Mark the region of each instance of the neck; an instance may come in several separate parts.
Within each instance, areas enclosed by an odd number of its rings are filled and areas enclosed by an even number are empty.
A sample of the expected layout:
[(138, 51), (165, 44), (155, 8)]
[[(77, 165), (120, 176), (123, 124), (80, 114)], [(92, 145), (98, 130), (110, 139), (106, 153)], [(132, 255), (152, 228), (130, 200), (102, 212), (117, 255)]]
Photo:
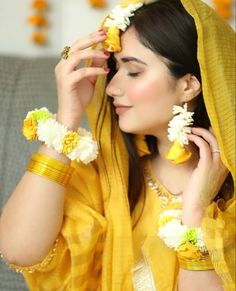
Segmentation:
[(163, 137), (158, 136), (158, 154), (154, 159), (159, 162), (157, 163), (163, 167), (170, 169), (188, 169), (192, 168), (192, 169), (196, 167), (199, 157), (198, 151), (196, 145), (195, 147), (192, 143), (186, 146), (188, 150), (192, 153), (192, 157), (187, 161), (185, 163), (179, 164), (175, 164), (170, 161), (166, 159), (166, 154), (170, 149), (173, 144), (173, 143), (168, 140), (167, 136), (161, 136)]

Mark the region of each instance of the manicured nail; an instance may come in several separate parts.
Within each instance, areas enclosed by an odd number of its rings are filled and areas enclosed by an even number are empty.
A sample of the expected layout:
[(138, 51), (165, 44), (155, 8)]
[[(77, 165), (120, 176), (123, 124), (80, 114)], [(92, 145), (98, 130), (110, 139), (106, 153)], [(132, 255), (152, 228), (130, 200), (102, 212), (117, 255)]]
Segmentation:
[(107, 73), (109, 73), (110, 69), (108, 68), (104, 68), (104, 71)]
[(104, 55), (109, 56), (110, 56), (110, 53), (108, 51), (104, 51)]
[(98, 30), (99, 34), (103, 34), (101, 35), (106, 34), (106, 31), (104, 29), (100, 29)]

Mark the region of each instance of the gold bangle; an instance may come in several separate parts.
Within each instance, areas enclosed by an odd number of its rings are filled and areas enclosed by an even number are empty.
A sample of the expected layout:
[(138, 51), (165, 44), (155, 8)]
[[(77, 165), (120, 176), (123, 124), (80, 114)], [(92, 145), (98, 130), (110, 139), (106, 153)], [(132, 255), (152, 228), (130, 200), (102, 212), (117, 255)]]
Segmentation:
[(188, 270), (210, 270), (214, 269), (213, 265), (210, 258), (209, 253), (203, 254), (202, 253), (202, 257), (198, 260), (186, 258), (187, 257), (181, 256), (177, 251), (177, 255), (179, 263), (180, 268)]
[(67, 185), (71, 177), (74, 170), (71, 166), (64, 163), (53, 158), (52, 158), (40, 153), (36, 153), (32, 155), (32, 158), (27, 167), (27, 171), (29, 171), (33, 173), (51, 180), (58, 183), (63, 186)]

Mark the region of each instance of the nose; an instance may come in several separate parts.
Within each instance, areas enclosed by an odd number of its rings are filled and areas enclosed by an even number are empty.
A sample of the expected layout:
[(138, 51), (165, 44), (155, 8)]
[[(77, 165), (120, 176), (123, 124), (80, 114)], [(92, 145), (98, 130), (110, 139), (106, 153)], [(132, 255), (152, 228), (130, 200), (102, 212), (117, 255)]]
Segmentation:
[(122, 97), (124, 94), (122, 89), (116, 85), (115, 84), (114, 80), (113, 82), (114, 77), (108, 84), (106, 88), (106, 94), (111, 97), (115, 98), (118, 97)]

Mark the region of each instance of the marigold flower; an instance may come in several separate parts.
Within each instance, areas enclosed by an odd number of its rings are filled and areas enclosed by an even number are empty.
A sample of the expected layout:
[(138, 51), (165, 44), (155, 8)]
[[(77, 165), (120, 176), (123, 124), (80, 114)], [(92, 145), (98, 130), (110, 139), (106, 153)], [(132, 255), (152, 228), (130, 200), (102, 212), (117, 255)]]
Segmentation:
[(34, 2), (33, 0), (32, 7), (37, 10), (42, 10), (40, 11), (48, 9), (48, 3), (46, 1), (42, 0), (35, 0)]
[(36, 32), (32, 34), (32, 41), (38, 44), (42, 45), (46, 43), (47, 42), (47, 38), (45, 34), (41, 32)]
[(106, 51), (113, 52), (119, 52), (121, 50), (120, 41), (120, 30), (116, 27), (109, 27), (107, 30), (107, 37), (105, 41), (103, 43), (103, 47)]
[(106, 1), (104, 0), (89, 0), (90, 5), (91, 5), (97, 8), (104, 8), (106, 5)]
[(62, 153), (68, 155), (66, 154), (70, 154), (77, 145), (79, 140), (79, 136), (78, 133), (74, 132), (68, 132), (65, 136), (62, 141), (62, 147), (63, 145)]
[(201, 259), (202, 255), (197, 246), (192, 245), (190, 242), (187, 242), (182, 245), (178, 247), (178, 251), (181, 256), (186, 258), (198, 261)]
[(25, 136), (27, 140), (37, 140), (37, 123), (34, 118), (35, 117), (31, 116), (24, 120), (22, 131), (23, 135)]
[(46, 18), (41, 15), (32, 15), (34, 16), (30, 16), (27, 20), (30, 25), (33, 25), (41, 27), (44, 26), (44, 27), (48, 26), (48, 22)]
[(230, 19), (232, 16), (232, 0), (213, 0), (213, 2), (215, 6), (215, 8), (218, 14), (219, 13), (223, 18), (227, 19)]

